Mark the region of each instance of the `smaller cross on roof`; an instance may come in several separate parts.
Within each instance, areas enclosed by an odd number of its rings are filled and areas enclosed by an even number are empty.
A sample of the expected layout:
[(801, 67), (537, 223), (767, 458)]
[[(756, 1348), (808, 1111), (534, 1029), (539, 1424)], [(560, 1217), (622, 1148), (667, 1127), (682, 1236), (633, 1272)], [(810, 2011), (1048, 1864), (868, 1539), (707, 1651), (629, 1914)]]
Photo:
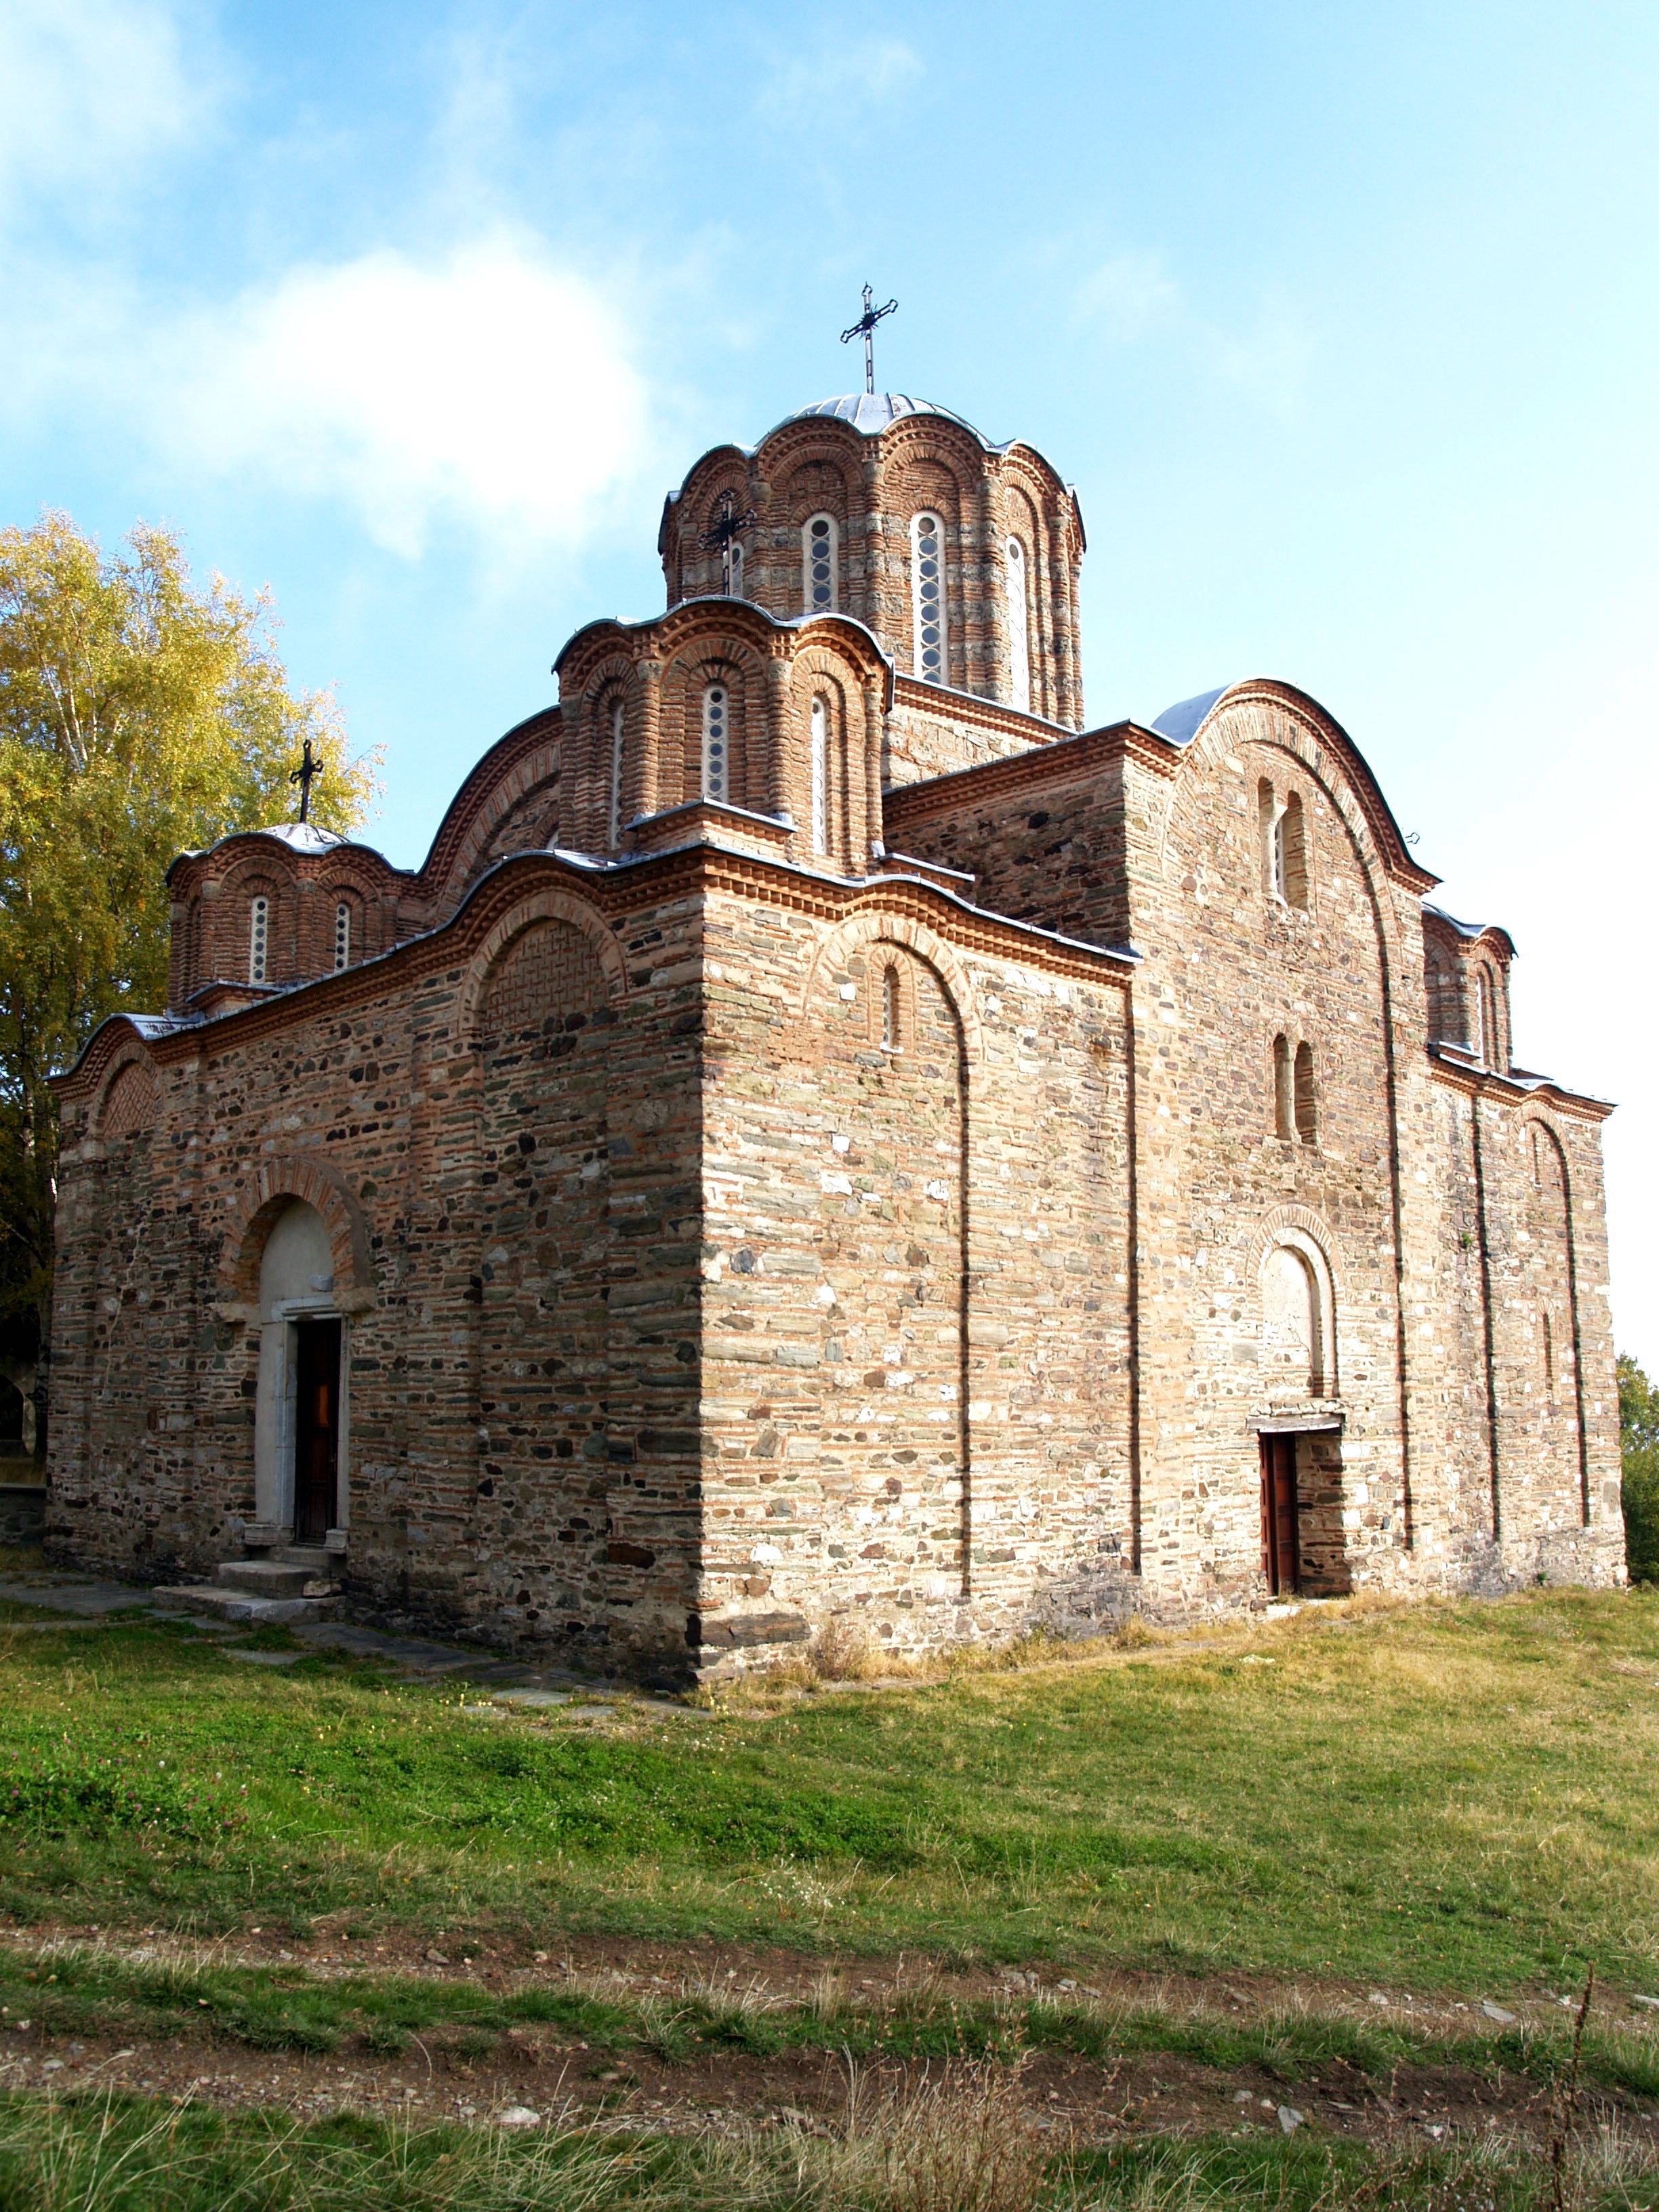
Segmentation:
[(307, 823), (311, 784), (325, 772), (325, 763), (319, 758), (314, 757), (312, 739), (307, 736), (304, 741), (302, 761), (299, 766), (290, 773), (288, 781), (301, 787), (299, 821), (302, 823)]

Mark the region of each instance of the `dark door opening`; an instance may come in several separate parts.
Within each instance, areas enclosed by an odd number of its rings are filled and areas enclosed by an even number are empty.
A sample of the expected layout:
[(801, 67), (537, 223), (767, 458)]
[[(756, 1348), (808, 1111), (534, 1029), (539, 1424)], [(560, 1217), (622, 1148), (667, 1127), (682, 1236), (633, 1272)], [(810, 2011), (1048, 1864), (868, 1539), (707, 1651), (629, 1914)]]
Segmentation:
[(1264, 1434), (1261, 1436), (1263, 1571), (1271, 1595), (1294, 1594), (1299, 1586), (1300, 1571), (1297, 1483), (1297, 1439), (1293, 1434)]
[(296, 1398), (294, 1536), (296, 1544), (320, 1544), (329, 1528), (336, 1525), (340, 1401), (341, 1323), (338, 1319), (300, 1319), (296, 1323)]

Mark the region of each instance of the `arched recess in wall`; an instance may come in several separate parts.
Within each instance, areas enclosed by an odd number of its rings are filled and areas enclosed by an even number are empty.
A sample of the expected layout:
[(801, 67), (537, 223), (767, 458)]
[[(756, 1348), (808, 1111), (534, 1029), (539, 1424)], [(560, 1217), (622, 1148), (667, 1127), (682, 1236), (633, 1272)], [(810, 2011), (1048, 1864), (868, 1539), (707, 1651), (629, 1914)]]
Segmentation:
[(661, 684), (657, 806), (659, 811), (705, 797), (712, 694), (718, 693), (720, 753), (719, 796), (728, 804), (757, 811), (769, 811), (771, 799), (767, 720), (767, 690), (763, 664), (748, 646), (734, 639), (708, 637), (687, 641), (665, 666)]
[(568, 893), (546, 889), (518, 902), (492, 927), (472, 957), (460, 992), (460, 1030), (468, 1042), (477, 1043), (482, 1001), (487, 981), (507, 945), (537, 924), (553, 922), (569, 925), (585, 939), (603, 975), (605, 994), (612, 1003), (620, 1001), (626, 994), (626, 968), (621, 946), (604, 918), (585, 902)]
[(153, 1069), (149, 1060), (135, 1052), (119, 1060), (106, 1084), (94, 1118), (94, 1133), (106, 1141), (114, 1141), (153, 1128), (159, 1113), (159, 1095)]
[(345, 1312), (363, 1312), (374, 1302), (368, 1220), (361, 1201), (331, 1164), (319, 1157), (280, 1154), (265, 1162), (242, 1188), (225, 1222), (218, 1279), (219, 1310), (225, 1319), (252, 1320), (257, 1318), (260, 1272), (266, 1238), (279, 1217), (298, 1200), (312, 1206), (324, 1221), (332, 1253), (336, 1304)]
[(819, 994), (861, 950), (884, 939), (908, 950), (936, 971), (960, 1025), (964, 1057), (970, 1064), (982, 1057), (983, 1035), (974, 991), (965, 967), (954, 948), (928, 926), (908, 916), (872, 911), (852, 916), (830, 929), (818, 946), (797, 1007), (799, 1017), (807, 1019)]
[(1390, 1271), (1392, 1276), (1395, 1398), (1401, 1441), (1406, 1549), (1415, 1545), (1414, 1465), (1417, 1445), (1411, 1383), (1411, 1349), (1407, 1333), (1398, 1068), (1395, 1052), (1397, 975), (1421, 959), (1421, 933), (1395, 935), (1397, 902), (1389, 881), (1413, 866), (1405, 850), (1384, 846), (1394, 828), (1379, 792), (1358, 788), (1368, 772), (1344, 733), (1315, 703), (1277, 684), (1251, 682), (1224, 696), (1200, 725), (1168, 781), (1158, 834), (1160, 872), (1166, 882), (1178, 882), (1186, 871), (1171, 849), (1178, 818), (1198, 828), (1200, 780), (1230, 775), (1224, 763), (1254, 744), (1276, 749), (1295, 765), (1306, 806), (1312, 793), (1323, 799), (1352, 858), (1370, 920), (1379, 994), (1380, 1073), (1389, 1141)]
[[(1544, 1229), (1561, 1238), (1564, 1280), (1562, 1286), (1567, 1344), (1556, 1336), (1553, 1352), (1559, 1364), (1564, 1350), (1570, 1354), (1572, 1375), (1571, 1404), (1576, 1431), (1580, 1522), (1586, 1528), (1590, 1522), (1590, 1483), (1583, 1399), (1582, 1350), (1572, 1182), (1567, 1153), (1555, 1128), (1540, 1114), (1526, 1115), (1520, 1127), (1523, 1172), (1535, 1176), (1534, 1200), (1541, 1218), (1532, 1224), (1535, 1236)], [(1559, 1210), (1559, 1222), (1548, 1217)]]
[[(968, 1397), (968, 1084), (963, 1023), (945, 975), (883, 916), (877, 926), (817, 969), (809, 1018), (793, 1048), (812, 1069), (823, 1156), (804, 1164), (815, 1217), (811, 1238), (817, 1285), (803, 1285), (801, 1316), (824, 1340), (813, 1412), (822, 1502), (814, 1534), (866, 1561), (877, 1618), (898, 1624), (972, 1592), (973, 1503)], [(803, 1547), (793, 1565), (805, 1579), (813, 1573), (816, 1554)]]
[(639, 1565), (617, 1558), (609, 1443), (617, 1437), (609, 1382), (614, 1338), (605, 1291), (612, 1222), (607, 1044), (615, 1034), (611, 987), (593, 939), (573, 920), (539, 917), (503, 939), (481, 978), (475, 1005), (477, 1199), (471, 1299), (476, 1326), (477, 1417), (456, 1435), (481, 1440), (472, 1511), (482, 1589), (492, 1617), (523, 1632), (579, 1639), (601, 1633), (610, 1608), (638, 1596)]
[(1280, 1208), (1267, 1218), (1257, 1237), (1252, 1255), (1252, 1273), (1258, 1287), (1260, 1370), (1267, 1394), (1330, 1400), (1340, 1392), (1339, 1304), (1336, 1279), (1330, 1260), (1328, 1231), (1304, 1208)]

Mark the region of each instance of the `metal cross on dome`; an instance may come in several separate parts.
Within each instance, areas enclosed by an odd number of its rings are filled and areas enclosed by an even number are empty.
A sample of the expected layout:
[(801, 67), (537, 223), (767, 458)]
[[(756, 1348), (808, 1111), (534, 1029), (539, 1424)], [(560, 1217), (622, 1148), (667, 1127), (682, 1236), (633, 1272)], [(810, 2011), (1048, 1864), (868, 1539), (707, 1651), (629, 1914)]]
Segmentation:
[(732, 596), (732, 550), (734, 542), (758, 520), (753, 507), (737, 513), (735, 495), (730, 489), (721, 491), (715, 506), (714, 520), (698, 542), (702, 550), (720, 550), (722, 562), (722, 590), (725, 596)]
[(304, 741), (302, 759), (299, 767), (289, 774), (289, 781), (301, 787), (300, 823), (306, 823), (308, 819), (308, 806), (312, 782), (325, 772), (325, 764), (321, 759), (313, 757), (312, 741), (308, 736)]
[(865, 343), (866, 375), (866, 392), (872, 395), (875, 390), (873, 361), (873, 334), (878, 322), (895, 311), (898, 303), (896, 297), (879, 308), (874, 307), (872, 288), (866, 283), (862, 292), (863, 313), (860, 319), (842, 333), (841, 342), (846, 343), (861, 335)]

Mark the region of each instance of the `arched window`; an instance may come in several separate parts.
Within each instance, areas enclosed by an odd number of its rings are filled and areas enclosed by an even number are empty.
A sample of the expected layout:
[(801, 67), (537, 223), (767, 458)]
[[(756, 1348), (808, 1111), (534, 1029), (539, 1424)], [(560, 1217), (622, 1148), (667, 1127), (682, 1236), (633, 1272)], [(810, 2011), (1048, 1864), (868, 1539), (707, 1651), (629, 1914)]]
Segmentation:
[(256, 896), (251, 902), (249, 912), (249, 981), (255, 984), (264, 984), (267, 979), (269, 945), (270, 902), (266, 896)]
[(1304, 1144), (1313, 1146), (1317, 1140), (1316, 1109), (1314, 1060), (1310, 1046), (1304, 1041), (1297, 1047), (1294, 1063), (1294, 1107), (1296, 1133)]
[(1494, 989), (1489, 971), (1482, 965), (1476, 973), (1479, 1029), (1479, 1048), (1481, 1062), (1486, 1067), (1495, 1069), (1499, 1066)]
[(702, 701), (702, 797), (708, 801), (724, 802), (728, 796), (729, 738), (729, 696), (726, 686), (716, 682), (705, 687)]
[(1292, 1064), (1288, 1039), (1281, 1033), (1274, 1038), (1273, 1047), (1273, 1127), (1275, 1137), (1285, 1139), (1293, 1139), (1295, 1132)]
[(804, 611), (809, 614), (835, 611), (838, 605), (838, 529), (834, 517), (822, 512), (811, 517), (802, 528), (802, 600)]
[(1027, 568), (1024, 549), (1018, 538), (1011, 536), (1006, 541), (1005, 577), (1010, 659), (1010, 695), (1012, 706), (1022, 711), (1030, 711), (1030, 671)]
[(623, 781), (625, 761), (625, 709), (621, 698), (612, 702), (610, 713), (611, 754), (608, 833), (610, 848), (614, 850), (619, 845), (623, 807)]
[(729, 580), (727, 588), (730, 596), (740, 599), (744, 597), (744, 554), (741, 542), (734, 539), (729, 546), (727, 556)]
[(882, 1042), (884, 1048), (896, 1051), (901, 1048), (900, 978), (896, 966), (890, 964), (884, 970), (882, 1011)]
[(349, 965), (351, 957), (351, 908), (349, 901), (343, 899), (337, 902), (334, 928), (333, 955), (333, 969), (336, 973), (344, 970)]
[(1284, 876), (1281, 817), (1271, 783), (1264, 777), (1258, 784), (1258, 815), (1261, 848), (1262, 877), (1264, 886), (1270, 896), (1282, 897)]
[(820, 854), (828, 851), (829, 746), (829, 718), (827, 702), (822, 696), (815, 696), (811, 702), (810, 738), (811, 794), (811, 834), (812, 851)]
[(1302, 801), (1296, 793), (1287, 794), (1279, 823), (1282, 851), (1280, 893), (1288, 905), (1305, 910), (1310, 903), (1304, 819)]
[(912, 520), (913, 663), (915, 675), (926, 681), (944, 684), (946, 675), (946, 616), (944, 565), (944, 532), (940, 517), (930, 512), (917, 514)]
[(1437, 951), (1430, 949), (1425, 958), (1425, 991), (1427, 1035), (1431, 1042), (1437, 1041), (1446, 1035), (1444, 1026), (1447, 1007), (1446, 975), (1444, 965)]

